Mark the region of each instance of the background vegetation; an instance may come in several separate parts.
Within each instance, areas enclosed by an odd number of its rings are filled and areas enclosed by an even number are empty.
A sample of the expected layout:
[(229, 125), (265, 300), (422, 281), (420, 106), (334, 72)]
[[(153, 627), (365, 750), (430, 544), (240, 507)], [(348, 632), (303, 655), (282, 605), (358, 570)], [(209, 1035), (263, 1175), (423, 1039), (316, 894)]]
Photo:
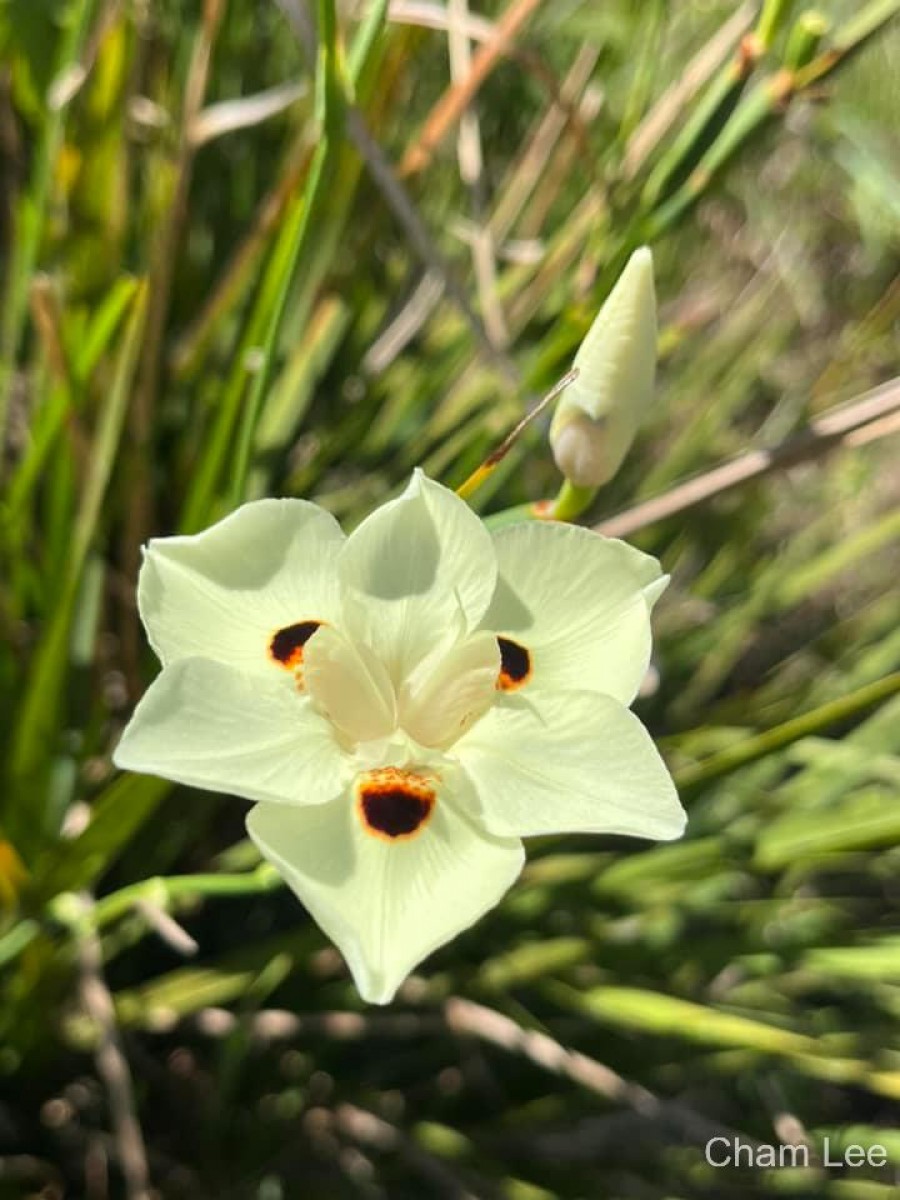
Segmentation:
[[(494, 0), (342, 5), (102, 0), (7, 0), (0, 9), (0, 232), (3, 255), (0, 534), (0, 901), (0, 1197), (166, 1197), (563, 1198), (786, 1195), (883, 1200), (900, 1168), (900, 931), (897, 920), (900, 855), (900, 631), (897, 627), (897, 383), (852, 401), (895, 374), (900, 298), (899, 2), (824, 0), (817, 14), (783, 0), (759, 4)], [(658, 610), (656, 676), (638, 710), (660, 739), (691, 814), (688, 838), (662, 848), (602, 837), (535, 841), (525, 875), (500, 908), (427, 962), (388, 1011), (361, 1006), (338, 956), (243, 838), (243, 803), (113, 771), (109, 750), (155, 668), (133, 603), (140, 544), (150, 535), (200, 529), (248, 496), (310, 496), (351, 524), (404, 482), (413, 464), (456, 486), (563, 370), (631, 248), (653, 244), (662, 314), (660, 399), (626, 465), (587, 514), (659, 556), (675, 582)], [(718, 1133), (748, 1141), (887, 1145), (886, 1171), (713, 1171), (701, 1147)], [(555, 494), (559, 482), (538, 422), (472, 502), (489, 512)], [(610, 523), (609, 518), (695, 475), (704, 485)]]

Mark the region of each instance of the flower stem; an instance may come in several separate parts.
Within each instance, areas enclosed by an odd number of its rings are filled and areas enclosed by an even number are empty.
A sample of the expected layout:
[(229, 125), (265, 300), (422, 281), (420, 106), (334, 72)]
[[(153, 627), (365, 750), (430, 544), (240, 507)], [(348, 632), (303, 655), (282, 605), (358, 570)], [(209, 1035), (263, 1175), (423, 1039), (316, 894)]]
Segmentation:
[[(244, 895), (272, 891), (284, 885), (276, 869), (265, 862), (252, 871), (228, 874), (190, 874), (168, 877), (153, 877), (125, 887), (96, 901), (91, 917), (94, 927), (100, 929), (125, 915), (143, 901), (167, 910), (169, 905), (180, 900), (225, 895)], [(48, 908), (51, 915), (69, 925), (77, 925), (78, 913), (73, 913), (68, 903), (72, 896), (68, 893), (56, 899)]]
[(575, 520), (583, 514), (593, 501), (599, 489), (592, 487), (582, 487), (574, 484), (565, 479), (556, 498), (553, 502), (551, 511), (546, 515), (553, 520), (570, 522)]
[(536, 501), (511, 507), (485, 517), (485, 523), (492, 530), (527, 520), (551, 520), (569, 522), (575, 521), (590, 506), (599, 489), (575, 486), (565, 479), (555, 499)]
[(677, 787), (682, 795), (692, 793), (708, 783), (829, 727), (855, 718), (861, 712), (888, 699), (900, 691), (900, 671), (884, 677), (849, 694), (828, 702), (809, 712), (739, 742), (677, 773), (675, 777)]

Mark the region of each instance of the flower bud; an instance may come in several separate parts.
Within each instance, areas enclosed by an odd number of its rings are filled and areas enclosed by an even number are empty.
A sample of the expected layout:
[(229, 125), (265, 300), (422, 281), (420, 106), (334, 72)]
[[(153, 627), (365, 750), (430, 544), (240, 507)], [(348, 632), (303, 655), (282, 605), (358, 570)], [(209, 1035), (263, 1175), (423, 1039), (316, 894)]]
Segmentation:
[(556, 464), (571, 484), (581, 487), (599, 487), (613, 477), (624, 459), (650, 403), (654, 387), (657, 329), (652, 257), (649, 247), (640, 247), (633, 254), (577, 351), (573, 365), (580, 373), (561, 395), (550, 429), (550, 441)]

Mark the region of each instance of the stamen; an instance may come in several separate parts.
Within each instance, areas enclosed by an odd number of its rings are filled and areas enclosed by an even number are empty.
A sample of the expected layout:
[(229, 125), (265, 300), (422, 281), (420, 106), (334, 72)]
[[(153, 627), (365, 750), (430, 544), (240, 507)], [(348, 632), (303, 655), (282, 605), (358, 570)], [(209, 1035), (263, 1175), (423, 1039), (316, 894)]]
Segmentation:
[(533, 669), (530, 652), (525, 646), (505, 637), (498, 636), (497, 640), (501, 657), (501, 667), (496, 686), (498, 690), (512, 691), (522, 687), (531, 677)]
[(356, 785), (358, 814), (366, 832), (389, 842), (408, 840), (416, 836), (431, 817), (436, 799), (435, 789), (424, 776), (391, 767), (368, 771), (359, 778)]

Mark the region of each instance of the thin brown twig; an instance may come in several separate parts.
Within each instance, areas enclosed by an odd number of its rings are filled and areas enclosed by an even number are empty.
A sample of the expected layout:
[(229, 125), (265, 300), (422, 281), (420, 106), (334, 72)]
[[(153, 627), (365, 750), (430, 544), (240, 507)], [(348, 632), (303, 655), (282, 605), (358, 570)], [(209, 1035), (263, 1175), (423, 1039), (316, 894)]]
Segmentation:
[[(346, 134), (362, 158), (371, 177), (394, 215), (403, 227), (411, 246), (428, 271), (439, 277), (446, 292), (468, 324), (484, 357), (502, 373), (509, 383), (518, 386), (520, 382), (519, 371), (511, 359), (493, 344), (462, 286), (456, 278), (452, 268), (438, 248), (405, 187), (395, 174), (392, 166), (381, 146), (369, 130), (363, 114), (357, 106), (347, 103), (345, 107)], [(305, 0), (276, 0), (296, 35), (309, 60), (314, 61), (317, 50), (317, 35)]]
[(545, 1033), (524, 1028), (507, 1016), (477, 1003), (458, 997), (453, 997), (444, 1004), (444, 1014), (449, 1028), (454, 1032), (476, 1037), (508, 1051), (521, 1054), (543, 1069), (570, 1079), (616, 1103), (623, 1104), (646, 1115), (654, 1115), (660, 1107), (659, 1098), (641, 1085), (629, 1081), (605, 1065), (580, 1053), (566, 1048)]
[(853, 401), (838, 406), (812, 421), (806, 429), (770, 449), (753, 450), (600, 522), (593, 528), (607, 536), (624, 537), (650, 525), (692, 509), (716, 496), (777, 471), (814, 459), (840, 446), (854, 446), (897, 431), (897, 417), (900, 412), (900, 377), (896, 377)]
[(397, 1153), (408, 1165), (427, 1181), (429, 1194), (446, 1195), (455, 1200), (484, 1200), (472, 1192), (455, 1173), (447, 1162), (425, 1151), (396, 1126), (379, 1116), (355, 1105), (344, 1103), (328, 1113), (328, 1118), (342, 1134), (361, 1144), (380, 1151)]
[[(503, 255), (510, 247), (500, 246), (533, 190), (564, 130), (574, 130), (585, 115), (579, 106), (582, 92), (597, 58), (596, 50), (586, 48), (580, 54), (555, 94), (549, 111), (529, 140), (519, 165), (504, 187), (502, 196), (489, 221), (492, 237), (491, 246)], [(367, 373), (377, 375), (390, 365), (429, 319), (444, 295), (442, 280), (436, 273), (428, 271), (421, 278), (404, 306), (368, 350), (363, 365)], [(397, 3), (398, 20), (434, 9), (432, 28), (448, 29), (451, 24), (446, 10), (424, 5)], [(469, 15), (458, 23), (473, 41), (477, 36), (475, 25), (483, 19)], [(478, 230), (460, 233), (460, 237), (471, 244), (475, 255)], [(488, 25), (481, 40), (488, 40), (493, 26)]]
[(421, 277), (401, 309), (366, 351), (362, 364), (364, 372), (371, 375), (378, 375), (389, 367), (424, 325), (437, 307), (444, 293), (443, 281), (436, 272), (426, 271)]
[(756, 14), (756, 4), (744, 2), (691, 60), (684, 71), (659, 98), (631, 135), (624, 153), (621, 173), (624, 180), (632, 180), (643, 165), (650, 153), (678, 118), (685, 106), (723, 63), (734, 46), (749, 29)]
[(600, 190), (592, 187), (585, 194), (568, 216), (565, 227), (543, 256), (540, 266), (521, 289), (509, 307), (509, 322), (514, 333), (521, 332), (545, 299), (552, 285), (568, 271), (582, 252), (585, 242), (603, 219), (606, 209), (606, 197)]
[(184, 957), (190, 957), (197, 953), (199, 944), (164, 908), (145, 899), (137, 902), (135, 909), (141, 914), (148, 925), (166, 945), (176, 953)]
[[(573, 172), (582, 171), (592, 160), (585, 153), (583, 130), (591, 124), (602, 109), (604, 95), (599, 87), (587, 86), (573, 114), (567, 124), (568, 137), (560, 138), (553, 147), (546, 167), (535, 187), (528, 209), (522, 216), (518, 233), (522, 238), (535, 239), (541, 235), (550, 213)], [(590, 190), (603, 198), (605, 207), (605, 189), (602, 183), (590, 172)]]
[[(480, 187), (482, 183), (483, 167), (482, 141), (477, 111), (474, 105), (469, 105), (461, 115), (457, 135), (457, 153), (460, 175), (464, 183), (470, 188)], [(448, 0), (447, 8), (448, 22), (447, 40), (451, 85), (455, 87), (460, 86), (471, 70), (472, 55), (469, 37), (465, 29), (466, 20), (469, 14), (468, 0)]]
[[(459, 997), (450, 997), (439, 1012), (420, 1012), (367, 1014), (339, 1011), (303, 1014), (274, 1009), (239, 1016), (223, 1008), (205, 1008), (190, 1023), (199, 1034), (219, 1038), (229, 1036), (238, 1025), (248, 1034), (263, 1042), (307, 1036), (325, 1037), (341, 1041), (367, 1040), (376, 1037), (396, 1038), (433, 1037), (448, 1030), (456, 1035), (473, 1038), (523, 1056), (543, 1070), (556, 1074), (648, 1119), (664, 1121), (698, 1142), (731, 1130), (680, 1102), (660, 1097), (589, 1056), (566, 1048), (544, 1032), (525, 1029), (507, 1016), (485, 1006)], [(383, 1136), (385, 1149), (399, 1132), (391, 1126), (367, 1126), (373, 1146)]]
[(596, 1059), (567, 1048), (546, 1033), (524, 1028), (507, 1016), (480, 1004), (458, 997), (451, 997), (444, 1005), (444, 1015), (451, 1030), (483, 1040), (510, 1052), (520, 1054), (542, 1069), (567, 1079), (615, 1103), (630, 1109), (649, 1119), (663, 1119), (679, 1127), (684, 1135), (698, 1142), (733, 1131), (680, 1102), (663, 1099), (642, 1085), (627, 1079)]
[[(392, 23), (405, 24), (445, 32), (450, 28), (450, 19), (446, 6), (411, 0), (394, 0), (389, 7), (387, 20)], [(513, 44), (506, 48), (506, 57), (522, 66), (546, 92), (552, 105), (559, 102), (560, 90), (557, 78), (538, 53), (526, 47)], [(481, 44), (491, 42), (494, 38), (497, 24), (487, 19), (470, 13), (462, 23), (462, 27), (472, 42)], [(574, 112), (569, 112), (570, 120), (574, 118)]]
[(309, 138), (304, 134), (289, 151), (283, 173), (258, 204), (246, 234), (227, 260), (220, 275), (198, 313), (175, 343), (170, 356), (171, 370), (177, 375), (189, 372), (197, 363), (216, 326), (218, 319), (234, 302), (244, 282), (252, 277), (252, 265), (263, 256), (269, 237), (278, 224), (290, 200), (307, 171), (312, 151)]
[(417, 173), (427, 167), (436, 148), (466, 110), (482, 84), (503, 56), (507, 54), (512, 41), (540, 4), (541, 0), (513, 0), (497, 23), (494, 36), (491, 41), (484, 43), (473, 58), (471, 71), (460, 85), (449, 88), (435, 106), (426, 121), (419, 136), (404, 156), (398, 169), (401, 176)]
[(871, 442), (900, 431), (900, 410), (880, 418), (847, 433), (842, 444), (848, 447), (860, 447)]
[(33, 279), (29, 293), (29, 301), (32, 318), (39, 338), (45, 350), (51, 372), (56, 382), (65, 385), (71, 382), (71, 371), (62, 333), (62, 315), (58, 292), (53, 279), (45, 273), (37, 273)]
[(489, 477), (510, 451), (526, 428), (578, 377), (579, 372), (577, 368), (573, 368), (536, 404), (524, 415), (500, 443), (456, 489), (456, 494), (464, 499), (468, 499)]
[(368, 171), (395, 215), (403, 225), (410, 243), (429, 271), (437, 272), (441, 277), (446, 291), (465, 318), (485, 358), (498, 368), (510, 383), (518, 385), (520, 381), (519, 371), (511, 359), (495, 346), (448, 263), (435, 245), (428, 230), (406, 190), (394, 174), (390, 164), (379, 144), (368, 130), (361, 112), (356, 107), (349, 107), (347, 113), (347, 133), (365, 161)]
[(175, 166), (175, 190), (158, 242), (151, 273), (141, 370), (134, 399), (132, 432), (141, 446), (145, 444), (150, 432), (161, 364), (160, 352), (169, 306), (176, 259), (186, 216), (196, 148), (192, 133), (202, 108), (208, 80), (214, 41), (224, 10), (224, 0), (206, 0), (188, 71), (181, 120), (181, 134)]
[(79, 933), (78, 944), (81, 1001), (85, 1011), (95, 1025), (98, 1039), (95, 1056), (98, 1073), (106, 1088), (116, 1147), (124, 1181), (127, 1200), (150, 1200), (149, 1173), (145, 1144), (136, 1109), (131, 1073), (121, 1045), (112, 997), (104, 979), (100, 939), (90, 922), (90, 914), (93, 904), (89, 897), (84, 897), (86, 919)]
[[(425, 0), (390, 0), (387, 17), (388, 21), (400, 24), (408, 24), (445, 32), (450, 28), (451, 18), (447, 8), (443, 5), (429, 3)], [(467, 36), (473, 41), (482, 43), (491, 41), (495, 34), (496, 25), (492, 21), (482, 16), (468, 13), (462, 25)]]
[(238, 1027), (260, 1042), (272, 1042), (307, 1035), (327, 1037), (337, 1041), (354, 1041), (377, 1037), (432, 1036), (446, 1027), (443, 1018), (429, 1014), (409, 1013), (389, 1013), (363, 1014), (345, 1011), (332, 1011), (304, 1014), (278, 1009), (265, 1009), (239, 1016), (224, 1008), (208, 1006), (197, 1013), (190, 1023), (198, 1033), (215, 1038), (228, 1036)]
[[(12, 65), (8, 62), (0, 66), (0, 162), (3, 168), (0, 172), (0, 248), (8, 262), (9, 242), (13, 235), (15, 199), (21, 189), (24, 170), (24, 158), (21, 132), (12, 96)], [(0, 447), (4, 439), (0, 434)]]
[(211, 104), (199, 111), (188, 130), (188, 136), (196, 148), (232, 132), (256, 127), (283, 113), (308, 92), (308, 85), (304, 82), (298, 83), (291, 82), (280, 84), (256, 93)]
[[(508, 345), (509, 337), (502, 306), (497, 295), (497, 271), (493, 233), (483, 219), (485, 206), (482, 140), (477, 111), (473, 103), (461, 116), (457, 139), (457, 150), (460, 175), (470, 194), (473, 220), (476, 224), (475, 235), (471, 244), (472, 261), (482, 317), (487, 335), (496, 348)], [(459, 86), (472, 70), (471, 46), (464, 26), (468, 13), (468, 0), (448, 0), (448, 46), (452, 86)]]
[(526, 140), (525, 149), (505, 182), (491, 218), (491, 228), (498, 242), (505, 240), (528, 201), (545, 170), (566, 129), (572, 122), (599, 56), (599, 50), (590, 46), (583, 46), (579, 52), (560, 85), (558, 96), (538, 119), (535, 127)]
[[(45, 351), (51, 374), (59, 388), (72, 389), (72, 371), (63, 336), (63, 318), (58, 289), (53, 278), (44, 273), (38, 273), (32, 281), (29, 293), (29, 305), (36, 332)], [(84, 478), (90, 457), (90, 445), (80, 412), (75, 405), (69, 405), (65, 415), (65, 425), (71, 441), (72, 452), (80, 478)]]
[(122, 0), (109, 0), (101, 12), (86, 42), (79, 60), (74, 63), (53, 81), (48, 93), (48, 104), (53, 109), (60, 109), (66, 107), (84, 87), (95, 64), (99, 50), (106, 36), (119, 17), (122, 6)]

